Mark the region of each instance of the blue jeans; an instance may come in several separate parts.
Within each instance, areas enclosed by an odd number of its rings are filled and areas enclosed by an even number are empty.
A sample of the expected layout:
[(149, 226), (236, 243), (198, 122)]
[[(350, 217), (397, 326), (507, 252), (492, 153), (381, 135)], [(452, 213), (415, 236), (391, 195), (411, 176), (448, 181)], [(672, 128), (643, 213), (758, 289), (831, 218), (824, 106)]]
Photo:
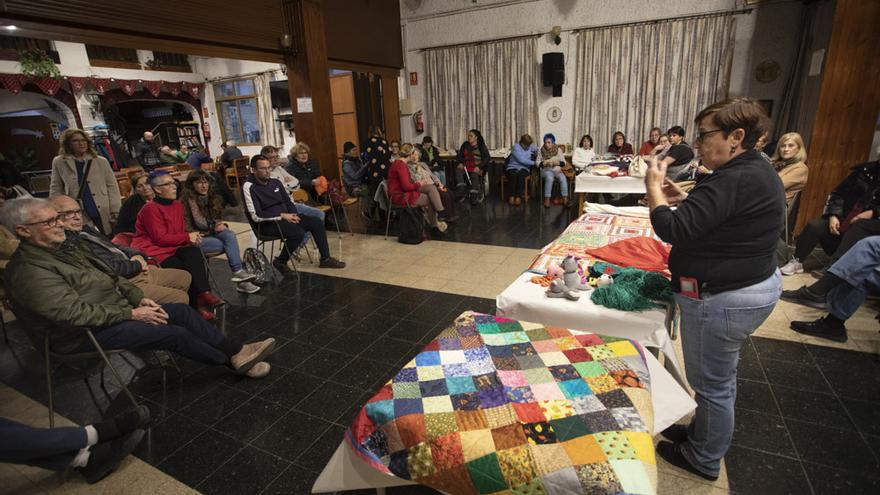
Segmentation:
[(829, 268), (829, 272), (837, 276), (846, 282), (837, 286), (828, 293), (826, 300), (829, 311), (832, 315), (844, 321), (851, 317), (866, 299), (868, 286), (880, 287), (880, 273), (876, 270), (880, 264), (880, 236), (872, 236), (860, 240)]
[(83, 427), (36, 428), (4, 418), (0, 418), (0, 436), (3, 440), (0, 444), (0, 463), (10, 463), (36, 466), (56, 471), (63, 471), (68, 468), (80, 450), (88, 446), (87, 433)]
[(551, 197), (554, 178), (559, 180), (561, 197), (567, 197), (569, 193), (568, 188), (568, 183), (566, 175), (560, 171), (561, 172), (554, 172), (552, 168), (542, 168), (541, 171), (544, 189), (544, 197), (547, 198)]
[(214, 253), (225, 252), (230, 268), (233, 273), (239, 271), (243, 267), (238, 243), (234, 233), (228, 228), (220, 232), (203, 237), (202, 242), (199, 246), (203, 253)]
[(734, 429), (734, 408), (736, 393), (736, 373), (741, 345), (766, 319), (773, 310), (782, 290), (781, 276), (778, 269), (772, 276), (763, 281), (748, 287), (716, 294), (703, 295), (702, 299), (695, 299), (676, 293), (675, 298), (680, 308), (682, 346), (688, 382), (694, 390), (697, 407), (695, 416), (688, 427), (688, 439), (682, 446), (683, 453), (692, 465), (708, 475), (717, 475), (720, 469), (720, 461), (728, 450)]
[(443, 186), (446, 187), (446, 176), (445, 171), (441, 170), (437, 170), (433, 171), (433, 175), (436, 176)]
[[(303, 203), (296, 203), (295, 205), (299, 214), (310, 217), (316, 218), (320, 220), (322, 224), (325, 222), (325, 213), (321, 210)], [(305, 236), (298, 247), (305, 247), (312, 236), (310, 232), (306, 231)]]

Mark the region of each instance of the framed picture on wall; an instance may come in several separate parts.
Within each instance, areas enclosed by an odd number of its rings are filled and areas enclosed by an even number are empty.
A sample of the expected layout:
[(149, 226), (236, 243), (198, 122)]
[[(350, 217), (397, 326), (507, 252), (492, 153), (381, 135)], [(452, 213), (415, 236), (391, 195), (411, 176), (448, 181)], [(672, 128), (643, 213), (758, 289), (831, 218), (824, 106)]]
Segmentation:
[(770, 99), (761, 99), (763, 100), (758, 100), (758, 101), (764, 108), (768, 116), (772, 118), (773, 116), (772, 112), (774, 100)]

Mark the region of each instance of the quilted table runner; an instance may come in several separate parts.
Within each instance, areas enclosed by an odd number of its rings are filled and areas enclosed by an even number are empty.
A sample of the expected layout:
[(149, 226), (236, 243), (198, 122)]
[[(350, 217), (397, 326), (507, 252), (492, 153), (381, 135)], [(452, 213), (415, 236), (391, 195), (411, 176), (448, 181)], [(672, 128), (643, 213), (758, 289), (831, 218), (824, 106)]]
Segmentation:
[(653, 418), (649, 376), (642, 347), (634, 341), (550, 327), (467, 311), (430, 343), (368, 401), (345, 435), (349, 445), (377, 470), (423, 484), (450, 494), (640, 494), (656, 492), (656, 468), (652, 438)]

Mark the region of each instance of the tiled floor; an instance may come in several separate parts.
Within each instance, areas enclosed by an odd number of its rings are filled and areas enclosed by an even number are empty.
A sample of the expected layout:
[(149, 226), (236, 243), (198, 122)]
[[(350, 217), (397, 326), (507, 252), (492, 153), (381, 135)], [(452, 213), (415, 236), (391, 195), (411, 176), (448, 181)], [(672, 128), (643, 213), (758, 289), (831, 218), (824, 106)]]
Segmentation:
[[(151, 408), (155, 417), (147, 439), (120, 472), (96, 488), (108, 493), (175, 493), (192, 489), (204, 493), (306, 493), (340, 441), (353, 415), (377, 387), (463, 309), (493, 312), (495, 295), (527, 265), (537, 250), (433, 240), (418, 246), (405, 246), (378, 236), (342, 236), (342, 247), (334, 234), (333, 249), (350, 264), (344, 271), (316, 270), (303, 262), (301, 277), (244, 297), (225, 284), (224, 293), (230, 301), (227, 334), (248, 340), (274, 335), (280, 346), (270, 359), (274, 372), (264, 381), (242, 379), (221, 368), (206, 367), (181, 359), (184, 377), (150, 368), (125, 367), (134, 392)], [(847, 323), (851, 339), (841, 350), (787, 330), (790, 319), (813, 319), (821, 312), (781, 302), (769, 320), (744, 347), (738, 375), (737, 427), (721, 478), (715, 483), (705, 482), (659, 460), (659, 493), (878, 493), (880, 486), (880, 432), (875, 424), (880, 410), (880, 371), (877, 323), (865, 308)], [(45, 397), (44, 364), (14, 323), (9, 326), (13, 345), (0, 347), (0, 381), (15, 389), (0, 388), (3, 415), (45, 422)], [(89, 390), (78, 374), (62, 371), (58, 377), (57, 410), (74, 422), (85, 424), (100, 418), (99, 408), (112, 411), (127, 405), (120, 399), (109, 401), (92, 377)], [(60, 487), (41, 470), (3, 467), (0, 471), (0, 493), (87, 490), (75, 479)], [(388, 491), (404, 495), (434, 492), (412, 486)], [(212, 261), (219, 280), (228, 272), (220, 260)], [(786, 279), (789, 288), (811, 280), (806, 276)], [(249, 244), (249, 234), (236, 225), (243, 246)]]

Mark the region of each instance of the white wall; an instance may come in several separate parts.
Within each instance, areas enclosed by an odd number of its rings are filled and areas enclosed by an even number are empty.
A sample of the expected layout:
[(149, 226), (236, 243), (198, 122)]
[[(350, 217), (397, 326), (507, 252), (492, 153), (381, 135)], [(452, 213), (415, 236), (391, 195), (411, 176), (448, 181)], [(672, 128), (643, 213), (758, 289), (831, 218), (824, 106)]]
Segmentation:
[[(403, 72), (406, 91), (401, 96), (415, 99), (418, 108), (425, 110), (425, 80), (423, 48), (480, 41), (532, 34), (544, 34), (539, 38), (537, 60), (540, 64), (542, 53), (557, 51), (564, 52), (566, 64), (566, 81), (562, 97), (552, 98), (551, 88), (541, 88), (539, 94), (539, 133), (553, 132), (561, 143), (573, 142), (572, 127), (575, 72), (576, 36), (571, 30), (584, 27), (629, 23), (743, 8), (744, 0), (678, 0), (661, 4), (655, 0), (481, 0), (476, 6), (471, 0), (417, 1), (401, 0), (401, 14), (406, 66)], [(756, 6), (751, 14), (737, 15), (737, 22), (730, 91), (731, 96), (746, 95), (761, 99), (774, 99), (774, 114), (779, 107), (786, 78), (797, 43), (797, 27), (801, 10), (800, 2), (790, 0)], [(776, 60), (781, 66), (781, 75), (771, 83), (760, 83), (754, 78), (755, 67), (766, 58)], [(401, 116), (402, 137), (404, 141), (419, 140), (409, 116)], [(548, 33), (555, 24), (562, 27), (562, 43), (556, 47)], [(546, 117), (548, 109), (557, 105), (562, 111), (562, 118), (556, 123), (550, 123)], [(409, 86), (409, 72), (418, 72), (418, 86)], [(633, 143), (641, 142), (644, 136), (631, 137)], [(688, 123), (655, 123), (662, 126)], [(645, 135), (652, 125), (646, 124)], [(596, 137), (598, 146), (603, 138)]]

